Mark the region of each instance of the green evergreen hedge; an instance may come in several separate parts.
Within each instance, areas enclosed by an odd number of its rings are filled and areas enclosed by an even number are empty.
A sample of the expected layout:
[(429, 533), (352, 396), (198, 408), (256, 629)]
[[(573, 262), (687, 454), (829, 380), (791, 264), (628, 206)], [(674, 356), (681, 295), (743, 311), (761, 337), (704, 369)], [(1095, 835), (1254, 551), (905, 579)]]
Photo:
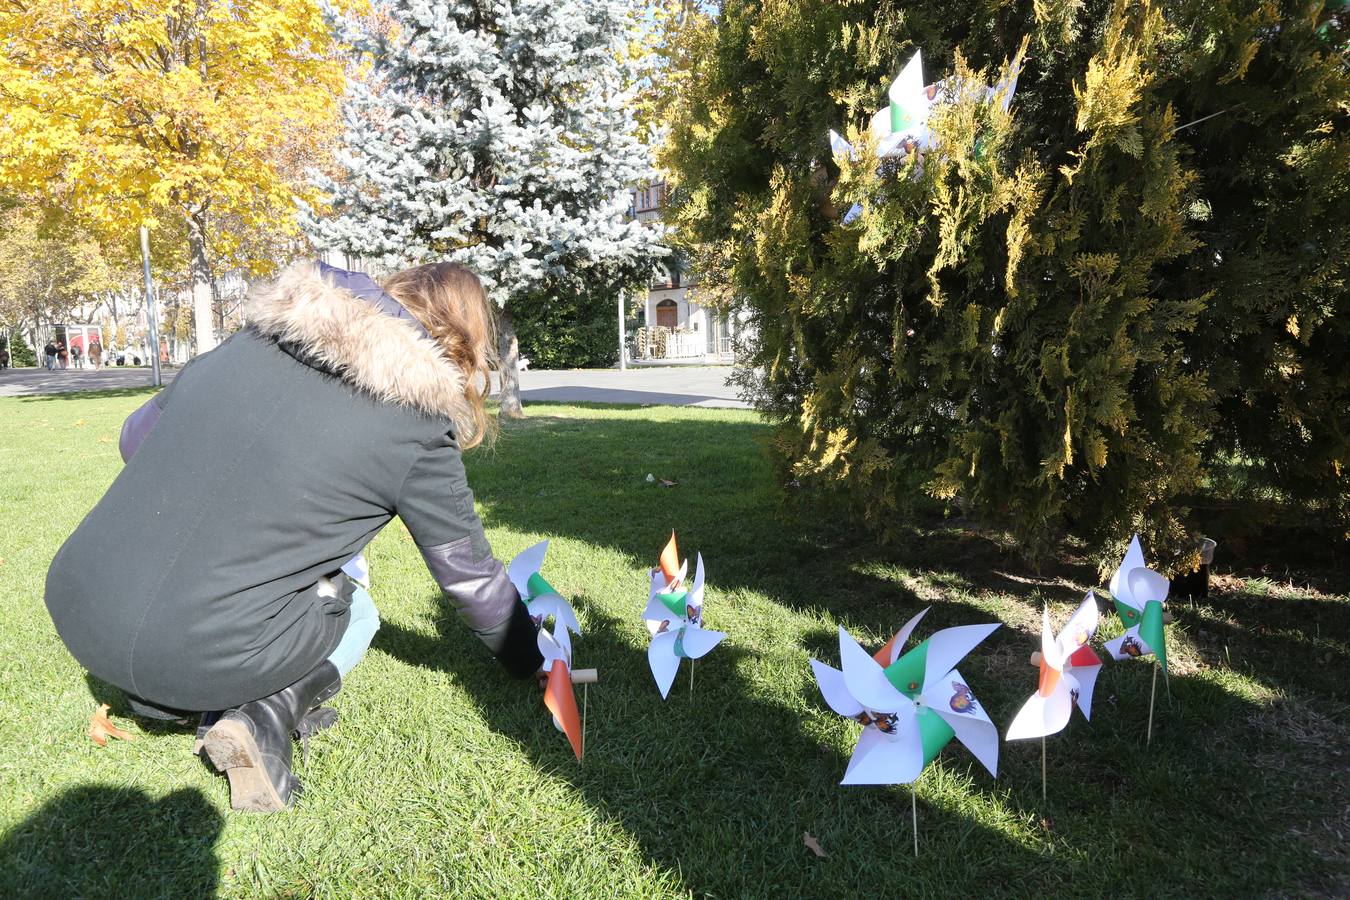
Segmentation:
[[(1085, 539), (1099, 561), (1114, 557), (1135, 529), (1161, 557), (1193, 545), (1195, 518), (1188, 504), (1212, 491), (1221, 467), (1240, 462), (1265, 495), (1297, 503), (1344, 530), (1350, 516), (1350, 320), (1346, 304), (1350, 187), (1344, 23), (1310, 3), (1237, 0), (1174, 2), (862, 2), (727, 0), (717, 20), (685, 36), (690, 77), (676, 101), (665, 163), (673, 171), (676, 227), (708, 281), (722, 281), (758, 329), (749, 378), (759, 406), (780, 425), (775, 452), (799, 482), (838, 489), (869, 524), (884, 530), (919, 497), (946, 502), (1011, 529), (1029, 554), (1040, 553), (1067, 531)], [(863, 129), (899, 68), (921, 48), (929, 84), (953, 74), (973, 89), (934, 118), (940, 149), (901, 165), (832, 155), (826, 135), (833, 127), (866, 152)], [(1009, 113), (972, 88), (996, 82), (1019, 55), (1026, 60)], [(856, 202), (866, 211), (846, 226), (840, 214)]]

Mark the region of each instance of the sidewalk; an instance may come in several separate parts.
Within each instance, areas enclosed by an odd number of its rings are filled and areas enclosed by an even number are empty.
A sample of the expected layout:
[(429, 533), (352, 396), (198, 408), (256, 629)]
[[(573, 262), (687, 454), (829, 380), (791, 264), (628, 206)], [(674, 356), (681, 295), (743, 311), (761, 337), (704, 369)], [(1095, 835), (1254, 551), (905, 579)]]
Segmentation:
[[(633, 369), (624, 372), (606, 369), (521, 372), (522, 399), (527, 405), (532, 402), (580, 402), (734, 408), (750, 408), (739, 397), (735, 387), (726, 383), (731, 367), (673, 367)], [(151, 370), (147, 368), (73, 369), (49, 371), (42, 367), (0, 370), (0, 397), (31, 396), (97, 390), (142, 388), (151, 386)], [(165, 369), (163, 375), (166, 384), (172, 380), (177, 369)]]
[[(43, 367), (0, 370), (0, 397), (28, 396), (98, 390), (144, 388), (151, 386), (152, 372), (151, 368), (116, 367), (97, 370), (87, 367), (83, 369), (48, 370)], [(164, 384), (170, 383), (177, 369), (164, 368), (163, 373)]]

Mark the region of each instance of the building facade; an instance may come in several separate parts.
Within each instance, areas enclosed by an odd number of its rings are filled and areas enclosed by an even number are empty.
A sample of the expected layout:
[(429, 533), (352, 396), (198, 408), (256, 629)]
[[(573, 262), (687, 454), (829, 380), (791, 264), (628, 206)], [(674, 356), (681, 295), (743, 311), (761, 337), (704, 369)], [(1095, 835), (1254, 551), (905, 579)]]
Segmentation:
[[(682, 258), (674, 257), (659, 269), (649, 287), (643, 306), (641, 317), (643, 324), (635, 338), (629, 342), (629, 360), (634, 364), (730, 364), (735, 358), (736, 323), (733, 318), (698, 304), (698, 276), (689, 270)], [(666, 183), (659, 181), (631, 190), (631, 215), (639, 221), (661, 221), (667, 193)]]

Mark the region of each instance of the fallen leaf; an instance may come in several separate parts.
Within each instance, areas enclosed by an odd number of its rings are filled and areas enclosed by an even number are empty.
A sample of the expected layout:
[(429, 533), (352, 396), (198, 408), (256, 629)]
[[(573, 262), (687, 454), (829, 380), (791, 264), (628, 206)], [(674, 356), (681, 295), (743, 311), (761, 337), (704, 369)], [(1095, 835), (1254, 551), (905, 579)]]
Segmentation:
[(670, 480), (662, 478), (660, 481), (661, 486), (668, 488), (679, 485), (677, 481)]
[(804, 831), (803, 834), (803, 842), (806, 848), (815, 854), (818, 858), (824, 858), (828, 855), (822, 848), (816, 838), (809, 833)]
[(108, 715), (109, 704), (101, 704), (96, 712), (91, 716), (88, 736), (100, 746), (106, 746), (108, 737), (124, 740), (133, 740), (134, 736), (118, 728), (112, 723)]
[(100, 443), (111, 443), (113, 439), (106, 437), (102, 437), (98, 439)]
[(83, 427), (86, 423), (86, 419), (79, 419), (73, 424), (77, 427)]

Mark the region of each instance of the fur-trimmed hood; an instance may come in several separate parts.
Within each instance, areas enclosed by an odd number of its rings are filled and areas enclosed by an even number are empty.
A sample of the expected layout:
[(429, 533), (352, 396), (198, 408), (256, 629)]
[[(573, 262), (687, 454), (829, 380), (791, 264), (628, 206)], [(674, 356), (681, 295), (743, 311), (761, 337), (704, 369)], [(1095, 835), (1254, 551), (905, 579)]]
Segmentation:
[(288, 267), (274, 280), (251, 289), (248, 300), (248, 322), (262, 334), (269, 335), (317, 367), (332, 372), (351, 386), (380, 400), (404, 405), (429, 415), (450, 418), (457, 434), (473, 433), (473, 413), (464, 395), (464, 374), (444, 357), (439, 346), (410, 314), (367, 279), (359, 297), (354, 291), (352, 274), (315, 262), (299, 262)]

